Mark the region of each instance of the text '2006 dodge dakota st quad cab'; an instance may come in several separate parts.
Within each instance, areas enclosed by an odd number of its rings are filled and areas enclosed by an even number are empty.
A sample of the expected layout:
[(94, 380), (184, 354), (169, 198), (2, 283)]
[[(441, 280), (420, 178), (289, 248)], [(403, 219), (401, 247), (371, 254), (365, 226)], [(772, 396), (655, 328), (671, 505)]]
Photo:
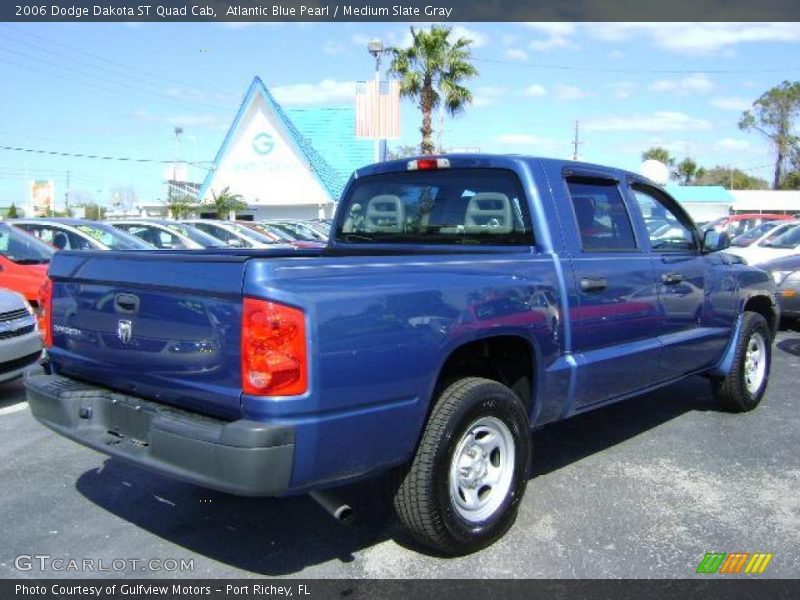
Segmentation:
[(446, 553), (467, 553), (493, 542), (512, 525), (527, 483), (532, 429), (697, 374), (707, 374), (722, 405), (730, 411), (747, 411), (757, 406), (767, 386), (771, 346), (779, 316), (771, 277), (722, 252), (723, 234), (700, 234), (683, 209), (661, 189), (636, 174), (599, 166), (538, 158), (455, 155), (376, 164), (355, 173), (342, 196), (329, 245), (324, 249), (222, 250), (183, 252), (59, 252), (50, 266), (51, 289), (47, 303), (49, 374), (28, 379), (28, 396), (34, 416), (56, 432), (105, 453), (182, 480), (235, 494), (272, 496), (314, 492), (393, 469), (398, 473), (394, 501), (400, 520), (422, 543)]

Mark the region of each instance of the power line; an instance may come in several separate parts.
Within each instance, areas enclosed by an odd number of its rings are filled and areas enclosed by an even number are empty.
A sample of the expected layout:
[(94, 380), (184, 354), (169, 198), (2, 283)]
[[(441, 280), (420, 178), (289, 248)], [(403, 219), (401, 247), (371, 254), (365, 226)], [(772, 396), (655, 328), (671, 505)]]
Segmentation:
[[(57, 151), (37, 149), (0, 145), (0, 150), (21, 152), (35, 154), (64, 157), (113, 161), (140, 163), (169, 164), (173, 164), (174, 160), (166, 160), (143, 158), (124, 157), (100, 155), (80, 153), (73, 153)], [(212, 161), (179, 161), (184, 164), (201, 167), (205, 165), (211, 164)]]
[(515, 61), (477, 57), (473, 56), (472, 61), (535, 69), (566, 71), (607, 73), (628, 74), (693, 74), (698, 73), (724, 75), (763, 73), (780, 73), (800, 71), (800, 66), (793, 66), (781, 68), (726, 69), (646, 69), (595, 67), (557, 64), (537, 63)]

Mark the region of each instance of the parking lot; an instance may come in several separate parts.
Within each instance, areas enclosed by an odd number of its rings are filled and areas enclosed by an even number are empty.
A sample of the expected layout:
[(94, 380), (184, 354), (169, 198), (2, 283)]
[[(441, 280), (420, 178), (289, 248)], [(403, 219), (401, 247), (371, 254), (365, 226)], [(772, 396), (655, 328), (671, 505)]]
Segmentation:
[[(413, 544), (380, 501), (381, 482), (352, 486), (343, 493), (359, 512), (359, 520), (349, 528), (338, 525), (309, 498), (271, 499), (239, 498), (159, 477), (96, 453), (53, 434), (35, 422), (25, 404), (22, 381), (6, 384), (0, 393), (0, 503), (3, 509), (3, 534), (0, 549), (0, 577), (77, 577), (114, 576), (164, 577), (165, 572), (132, 564), (130, 560), (189, 560), (193, 568), (165, 575), (201, 578), (259, 576), (361, 578), (632, 577), (664, 578), (691, 577), (706, 552), (769, 552), (775, 554), (764, 576), (797, 577), (800, 572), (800, 429), (797, 410), (797, 375), (800, 364), (800, 331), (786, 329), (777, 336), (769, 392), (757, 410), (744, 416), (720, 412), (709, 394), (707, 381), (699, 378), (535, 431), (533, 475), (515, 528), (494, 546), (468, 557), (450, 559), (429, 555)], [(95, 571), (20, 569), (16, 556), (37, 554), (56, 559), (94, 560)], [(102, 560), (106, 568), (115, 560), (128, 561), (123, 569), (96, 570)]]

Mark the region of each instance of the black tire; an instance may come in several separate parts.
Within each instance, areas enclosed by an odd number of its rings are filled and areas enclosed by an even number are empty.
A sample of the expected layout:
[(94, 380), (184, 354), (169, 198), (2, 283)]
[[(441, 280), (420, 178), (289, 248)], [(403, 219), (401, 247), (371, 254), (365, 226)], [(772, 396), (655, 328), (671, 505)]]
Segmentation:
[[(748, 311), (743, 313), (740, 334), (736, 344), (734, 357), (731, 369), (726, 377), (712, 380), (712, 389), (715, 396), (724, 409), (733, 412), (747, 412), (758, 406), (767, 388), (771, 363), (772, 334), (765, 318), (757, 313)], [(756, 389), (748, 389), (747, 373), (746, 371), (748, 346), (758, 342), (754, 339), (758, 336), (763, 340), (764, 366), (763, 378)]]
[[(523, 403), (508, 387), (488, 379), (469, 377), (454, 382), (445, 389), (436, 401), (412, 463), (402, 471), (394, 500), (395, 509), (401, 522), (420, 543), (447, 555), (469, 554), (491, 544), (503, 535), (513, 524), (527, 484), (531, 450), (529, 423)], [(502, 434), (509, 433), (513, 442), (513, 453), (508, 445), (504, 446), (508, 451), (483, 454), (476, 472), (503, 457), (513, 456), (513, 466), (495, 472), (510, 472), (497, 487), (484, 486), (475, 491), (476, 499), (488, 487), (492, 505), (502, 499), (498, 506), (490, 514), (478, 521), (462, 516), (451, 491), (450, 472), (455, 450), (466, 449), (463, 440), (471, 439), (473, 448), (479, 438), (466, 436), (468, 431), (474, 431), (475, 426), (487, 422), (495, 425)], [(505, 457), (503, 465), (509, 465)], [(505, 433), (498, 422), (506, 428)]]

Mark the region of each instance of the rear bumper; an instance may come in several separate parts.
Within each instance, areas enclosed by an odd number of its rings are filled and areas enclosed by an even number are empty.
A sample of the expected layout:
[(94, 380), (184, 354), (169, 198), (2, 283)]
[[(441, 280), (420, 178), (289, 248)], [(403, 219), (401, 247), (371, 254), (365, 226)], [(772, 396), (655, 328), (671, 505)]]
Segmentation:
[(294, 458), (295, 436), (293, 427), (243, 420), (227, 422), (119, 393), (56, 375), (37, 375), (26, 380), (27, 397), (33, 415), (42, 423), (59, 434), (96, 450), (162, 474), (198, 485), (238, 495), (255, 496), (269, 496), (280, 495), (288, 491)]

